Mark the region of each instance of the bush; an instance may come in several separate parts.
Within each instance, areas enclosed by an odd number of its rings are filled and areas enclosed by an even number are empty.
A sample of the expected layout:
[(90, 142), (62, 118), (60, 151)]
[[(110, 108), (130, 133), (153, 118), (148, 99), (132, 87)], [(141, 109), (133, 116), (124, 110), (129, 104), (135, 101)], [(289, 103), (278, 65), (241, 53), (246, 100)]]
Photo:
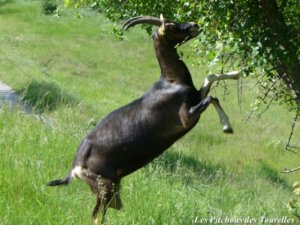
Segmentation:
[(58, 7), (58, 5), (56, 1), (57, 0), (44, 0), (42, 6), (42, 11), (45, 15), (49, 15), (54, 14)]
[(73, 105), (78, 103), (77, 99), (62, 89), (56, 84), (52, 82), (40, 81), (32, 80), (32, 81), (16, 92), (21, 96), (21, 101), (25, 102), (31, 106), (37, 112), (41, 113), (47, 110), (51, 111), (54, 110), (61, 105)]
[(11, 1), (13, 0), (0, 0), (0, 7), (1, 7), (6, 4), (9, 3), (13, 2)]

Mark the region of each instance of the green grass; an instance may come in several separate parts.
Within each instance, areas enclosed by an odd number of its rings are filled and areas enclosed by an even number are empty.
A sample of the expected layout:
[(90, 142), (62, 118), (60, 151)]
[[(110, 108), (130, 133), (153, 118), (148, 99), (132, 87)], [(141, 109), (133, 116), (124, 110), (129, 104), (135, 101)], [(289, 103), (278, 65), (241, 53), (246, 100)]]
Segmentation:
[[(99, 15), (85, 10), (83, 19), (78, 20), (73, 13), (60, 6), (61, 17), (46, 16), (42, 14), (40, 1), (16, 1), (0, 8), (0, 79), (11, 85), (36, 106), (36, 113), (28, 114), (5, 107), (0, 110), (0, 221), (0, 225), (31, 224), (84, 224), (91, 224), (90, 216), (95, 200), (86, 184), (77, 180), (67, 187), (51, 188), (44, 186), (50, 180), (63, 177), (69, 170), (77, 147), (84, 136), (92, 128), (93, 124), (112, 110), (142, 95), (159, 76), (159, 70), (155, 57), (150, 37), (142, 30), (135, 28), (125, 34), (125, 41), (118, 41), (111, 33), (111, 24)], [(243, 100), (239, 107), (236, 92), (236, 82), (228, 81), (229, 95), (223, 98), (223, 88), (219, 86), (212, 90), (212, 94), (220, 97), (221, 102), (230, 119), (235, 130), (234, 136), (223, 134), (215, 110), (211, 107), (203, 114), (198, 125), (164, 154), (148, 166), (125, 178), (122, 183), (122, 196), (124, 204), (124, 212), (109, 210), (107, 214), (107, 224), (141, 225), (148, 224), (189, 225), (196, 219), (207, 219), (215, 217), (244, 218), (248, 217), (258, 219), (263, 215), (271, 218), (285, 216), (293, 218), (285, 205), (292, 196), (292, 183), (297, 180), (298, 174), (284, 175), (280, 173), (285, 167), (295, 167), (299, 165), (298, 155), (285, 151), (285, 146), (289, 133), (293, 115), (285, 106), (273, 105), (260, 119), (253, 117), (248, 123), (244, 122), (257, 93), (253, 80), (243, 79)], [(207, 68), (191, 67), (196, 58), (186, 60), (191, 69), (195, 84), (199, 87), (207, 73)], [(300, 145), (299, 125), (292, 144)], [(54, 96), (49, 99), (44, 96)]]

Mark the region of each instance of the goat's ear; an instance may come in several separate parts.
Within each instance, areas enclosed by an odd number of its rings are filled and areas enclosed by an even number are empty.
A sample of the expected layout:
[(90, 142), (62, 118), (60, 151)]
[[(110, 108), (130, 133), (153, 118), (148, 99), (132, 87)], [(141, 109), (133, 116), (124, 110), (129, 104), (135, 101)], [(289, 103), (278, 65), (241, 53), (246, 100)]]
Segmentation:
[(164, 18), (162, 14), (160, 14), (161, 25), (158, 30), (158, 34), (162, 36), (165, 35), (165, 22)]
[(163, 14), (160, 14), (160, 19), (162, 23), (164, 23), (164, 19)]

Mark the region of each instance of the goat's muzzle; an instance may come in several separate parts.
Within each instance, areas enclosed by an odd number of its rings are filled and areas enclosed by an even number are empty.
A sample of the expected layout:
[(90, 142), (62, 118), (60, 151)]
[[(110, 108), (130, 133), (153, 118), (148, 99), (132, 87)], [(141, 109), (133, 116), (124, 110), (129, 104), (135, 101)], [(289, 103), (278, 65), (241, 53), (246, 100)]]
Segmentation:
[(189, 29), (190, 35), (191, 37), (195, 37), (200, 33), (200, 29), (199, 25), (193, 22), (189, 22), (190, 27)]

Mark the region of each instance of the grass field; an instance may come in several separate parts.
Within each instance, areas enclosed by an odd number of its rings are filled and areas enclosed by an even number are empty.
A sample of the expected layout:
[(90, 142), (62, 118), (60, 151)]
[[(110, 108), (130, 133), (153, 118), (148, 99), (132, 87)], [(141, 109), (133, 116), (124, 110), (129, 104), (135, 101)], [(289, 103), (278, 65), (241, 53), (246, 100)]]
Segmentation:
[[(42, 14), (40, 1), (15, 1), (0, 8), (0, 79), (10, 85), (34, 105), (35, 113), (28, 114), (16, 109), (5, 107), (0, 110), (0, 225), (91, 224), (90, 216), (95, 200), (86, 184), (77, 180), (67, 187), (51, 188), (44, 186), (48, 181), (63, 177), (69, 170), (77, 147), (82, 139), (98, 120), (114, 109), (123, 105), (142, 95), (159, 77), (159, 69), (155, 57), (150, 37), (142, 30), (135, 28), (125, 34), (125, 40), (121, 41), (115, 38), (111, 31), (111, 24), (93, 11), (84, 11), (82, 20), (77, 19), (74, 13), (61, 7), (60, 17), (46, 16)], [(215, 111), (212, 106), (204, 113), (198, 125), (182, 139), (175, 144), (164, 154), (146, 167), (125, 178), (122, 183), (123, 212), (109, 210), (107, 214), (107, 224), (140, 225), (166, 225), (217, 224), (217, 218), (242, 219), (252, 219), (258, 223), (262, 217), (269, 219), (285, 217), (296, 220), (288, 210), (287, 203), (293, 197), (292, 185), (300, 176), (296, 173), (285, 175), (279, 173), (286, 167), (295, 167), (300, 165), (299, 155), (286, 151), (285, 148), (294, 114), (288, 111), (286, 106), (274, 103), (271, 107), (260, 119), (254, 116), (248, 122), (244, 122), (258, 93), (255, 87), (255, 81), (248, 79), (242, 79), (243, 93), (240, 105), (237, 96), (237, 82), (227, 81), (228, 95), (223, 95), (224, 90), (221, 85), (213, 89), (212, 94), (220, 97), (222, 105), (229, 116), (236, 133), (232, 135), (223, 134)], [(193, 66), (197, 58), (193, 57), (186, 60), (191, 70), (196, 86), (200, 86), (209, 69), (205, 67)], [(300, 129), (298, 124), (292, 142), (300, 147)], [(215, 218), (214, 222), (204, 221)], [(189, 52), (187, 46), (182, 51)]]

